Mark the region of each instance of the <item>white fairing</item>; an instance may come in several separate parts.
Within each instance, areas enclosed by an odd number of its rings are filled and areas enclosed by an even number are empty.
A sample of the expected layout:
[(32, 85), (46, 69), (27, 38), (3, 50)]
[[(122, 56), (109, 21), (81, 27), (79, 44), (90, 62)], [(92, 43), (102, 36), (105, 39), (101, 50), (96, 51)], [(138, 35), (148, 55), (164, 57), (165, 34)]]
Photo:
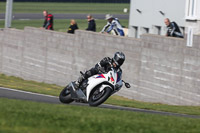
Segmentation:
[[(117, 73), (113, 68), (112, 70), (105, 74), (98, 74), (93, 76), (89, 78), (88, 79), (88, 85), (86, 89), (86, 93), (87, 101), (89, 100), (90, 94), (93, 89), (94, 88), (98, 85), (101, 84), (100, 91), (102, 91), (105, 87), (109, 87), (115, 89), (116, 83), (120, 88), (117, 89), (119, 90), (121, 88), (123, 84), (122, 85), (121, 75), (117, 74)], [(103, 82), (106, 83), (112, 84), (114, 87), (114, 88), (111, 86), (107, 84), (102, 84)], [(119, 75), (120, 77), (117, 76)]]

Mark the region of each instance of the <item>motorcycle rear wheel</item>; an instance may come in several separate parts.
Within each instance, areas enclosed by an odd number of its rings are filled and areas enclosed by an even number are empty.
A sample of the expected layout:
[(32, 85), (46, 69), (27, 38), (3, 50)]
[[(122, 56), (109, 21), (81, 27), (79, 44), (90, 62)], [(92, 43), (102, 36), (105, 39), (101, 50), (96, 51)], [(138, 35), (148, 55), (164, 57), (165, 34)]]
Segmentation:
[(94, 89), (93, 89), (90, 95), (89, 100), (90, 101), (88, 101), (90, 106), (97, 106), (101, 104), (106, 101), (111, 94), (112, 90), (110, 87), (105, 87), (104, 90), (103, 89), (100, 93), (99, 91), (99, 87), (98, 87)]
[(59, 96), (59, 100), (63, 103), (70, 103), (74, 101), (71, 97), (71, 94), (68, 88), (68, 86), (66, 86), (61, 92)]

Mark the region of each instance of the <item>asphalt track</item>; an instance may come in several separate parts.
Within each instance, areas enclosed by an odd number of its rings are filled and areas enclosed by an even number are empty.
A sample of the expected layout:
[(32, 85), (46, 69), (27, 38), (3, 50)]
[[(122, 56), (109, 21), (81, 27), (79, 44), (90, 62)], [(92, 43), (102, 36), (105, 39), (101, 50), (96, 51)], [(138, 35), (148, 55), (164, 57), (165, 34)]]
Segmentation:
[[(44, 17), (42, 13), (16, 13), (18, 14), (13, 14), (13, 19), (16, 20), (25, 20), (40, 19), (44, 19)], [(86, 16), (89, 14), (73, 14), (69, 13), (71, 14), (53, 14), (55, 20), (56, 19), (86, 19)], [(121, 19), (129, 19), (129, 14), (113, 14), (113, 18), (114, 17)], [(92, 14), (92, 16), (96, 19), (105, 19), (105, 14)], [(5, 19), (5, 14), (2, 14), (1, 12), (0, 17), (1, 20)]]
[[(58, 97), (54, 96), (47, 95), (35, 93), (24, 91), (7, 88), (0, 87), (0, 99), (1, 97), (6, 98), (13, 99), (28, 100), (38, 102), (48, 103), (55, 104), (63, 104), (59, 101)], [(102, 108), (110, 109), (121, 110), (128, 111), (139, 112), (153, 114), (162, 115), (175, 116), (180, 117), (195, 118), (200, 119), (200, 116), (194, 115), (180, 114), (176, 113), (166, 112), (150, 110), (134, 108), (118, 106), (105, 104), (103, 104), (97, 107)], [(78, 103), (73, 102), (71, 105), (80, 106), (88, 106), (88, 104)]]

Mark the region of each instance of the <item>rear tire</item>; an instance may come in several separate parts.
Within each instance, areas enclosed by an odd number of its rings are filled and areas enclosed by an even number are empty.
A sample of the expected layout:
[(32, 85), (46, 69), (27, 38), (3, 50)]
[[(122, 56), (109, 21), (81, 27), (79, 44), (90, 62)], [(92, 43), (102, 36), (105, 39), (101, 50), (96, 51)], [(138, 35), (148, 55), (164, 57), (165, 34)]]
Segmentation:
[(67, 85), (61, 92), (59, 96), (59, 100), (63, 103), (70, 103), (74, 101), (71, 97), (71, 94)]
[(103, 89), (100, 93), (99, 91), (99, 87), (96, 87), (95, 90), (94, 88), (90, 94), (89, 101), (88, 101), (90, 106), (97, 106), (101, 104), (108, 99), (108, 98), (111, 94), (112, 90), (110, 87), (105, 87), (104, 90)]

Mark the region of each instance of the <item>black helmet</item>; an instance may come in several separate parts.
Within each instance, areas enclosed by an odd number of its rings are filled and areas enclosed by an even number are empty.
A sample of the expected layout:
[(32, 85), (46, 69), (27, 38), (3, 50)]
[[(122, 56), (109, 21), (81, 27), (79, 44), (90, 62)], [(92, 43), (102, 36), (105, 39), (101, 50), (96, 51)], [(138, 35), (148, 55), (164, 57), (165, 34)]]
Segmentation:
[(120, 52), (116, 52), (113, 58), (114, 63), (118, 66), (116, 67), (120, 67), (123, 63), (125, 61), (125, 57), (124, 53)]

